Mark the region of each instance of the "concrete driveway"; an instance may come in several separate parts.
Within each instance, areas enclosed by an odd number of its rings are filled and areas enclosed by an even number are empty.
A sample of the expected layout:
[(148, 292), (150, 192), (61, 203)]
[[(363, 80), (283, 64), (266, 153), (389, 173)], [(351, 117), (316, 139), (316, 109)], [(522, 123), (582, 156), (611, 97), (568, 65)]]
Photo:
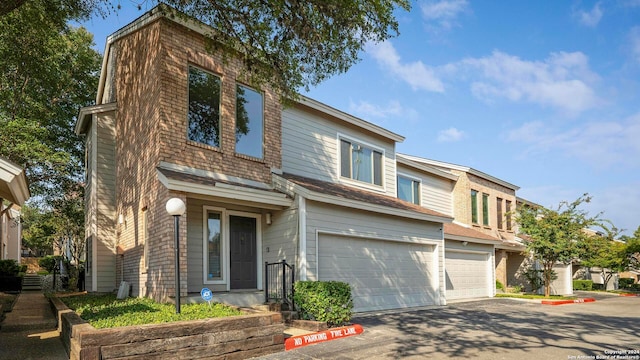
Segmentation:
[[(360, 335), (305, 347), (264, 357), (261, 359), (377, 359), (392, 358), (439, 359), (462, 358), (487, 359), (615, 359), (615, 355), (625, 355), (630, 359), (640, 359), (640, 297), (631, 298), (607, 295), (596, 295), (597, 302), (591, 303), (551, 306), (538, 303), (506, 299), (491, 299), (451, 304), (446, 306), (391, 313), (370, 313), (355, 317), (353, 322), (363, 325), (365, 332)], [(607, 351), (619, 351), (614, 354)]]

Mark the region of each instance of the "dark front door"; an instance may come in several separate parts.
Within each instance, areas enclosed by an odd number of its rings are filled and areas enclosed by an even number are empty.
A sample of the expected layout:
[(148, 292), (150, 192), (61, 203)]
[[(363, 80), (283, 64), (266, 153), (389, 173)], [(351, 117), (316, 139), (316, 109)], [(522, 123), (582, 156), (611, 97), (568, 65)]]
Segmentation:
[(230, 289), (257, 289), (257, 261), (256, 244), (257, 232), (256, 227), (257, 223), (255, 218), (236, 216), (229, 216), (230, 226)]

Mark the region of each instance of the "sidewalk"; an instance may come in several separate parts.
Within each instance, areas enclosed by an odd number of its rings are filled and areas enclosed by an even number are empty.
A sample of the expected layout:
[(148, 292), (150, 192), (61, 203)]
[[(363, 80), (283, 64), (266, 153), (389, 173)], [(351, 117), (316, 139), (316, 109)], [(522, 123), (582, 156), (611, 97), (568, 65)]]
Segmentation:
[(61, 341), (56, 326), (56, 320), (48, 302), (41, 291), (24, 291), (19, 294), (11, 312), (5, 313), (5, 319), (0, 325), (0, 359), (6, 360), (31, 359), (45, 359), (60, 360), (68, 358)]

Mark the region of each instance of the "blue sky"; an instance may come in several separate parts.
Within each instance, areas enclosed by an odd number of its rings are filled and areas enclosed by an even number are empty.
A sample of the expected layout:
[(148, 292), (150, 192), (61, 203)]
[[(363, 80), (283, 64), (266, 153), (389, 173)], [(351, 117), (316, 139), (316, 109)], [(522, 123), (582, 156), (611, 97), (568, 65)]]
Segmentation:
[[(361, 61), (346, 73), (331, 78), (305, 95), (405, 136), (406, 140), (397, 146), (400, 152), (471, 167), (520, 186), (518, 196), (554, 209), (561, 201), (571, 201), (588, 192), (594, 199), (585, 208), (592, 216), (604, 211), (602, 216), (630, 234), (640, 225), (640, 0), (580, 1), (488, 1), (445, 0), (441, 1), (413, 1), (411, 12), (397, 11), (401, 35), (382, 44), (370, 44), (361, 56)], [(146, 8), (138, 11), (134, 2), (121, 0), (122, 9), (104, 20), (97, 18), (83, 24), (95, 35), (96, 49), (102, 53), (107, 36), (142, 14)]]

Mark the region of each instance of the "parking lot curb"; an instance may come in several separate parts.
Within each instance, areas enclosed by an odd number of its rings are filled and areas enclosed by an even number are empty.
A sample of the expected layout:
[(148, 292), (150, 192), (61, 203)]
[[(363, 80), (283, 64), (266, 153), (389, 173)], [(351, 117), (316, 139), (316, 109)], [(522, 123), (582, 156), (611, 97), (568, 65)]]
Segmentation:
[(293, 336), (285, 340), (285, 350), (290, 350), (313, 344), (325, 342), (333, 340), (360, 334), (364, 331), (361, 325), (355, 324), (354, 325), (346, 326), (298, 336)]
[(626, 293), (620, 293), (619, 296), (630, 297), (640, 297), (640, 294)]
[(584, 303), (593, 302), (597, 301), (593, 298), (581, 298), (583, 299), (567, 300), (543, 300), (540, 302), (544, 305), (557, 305), (571, 304)]

